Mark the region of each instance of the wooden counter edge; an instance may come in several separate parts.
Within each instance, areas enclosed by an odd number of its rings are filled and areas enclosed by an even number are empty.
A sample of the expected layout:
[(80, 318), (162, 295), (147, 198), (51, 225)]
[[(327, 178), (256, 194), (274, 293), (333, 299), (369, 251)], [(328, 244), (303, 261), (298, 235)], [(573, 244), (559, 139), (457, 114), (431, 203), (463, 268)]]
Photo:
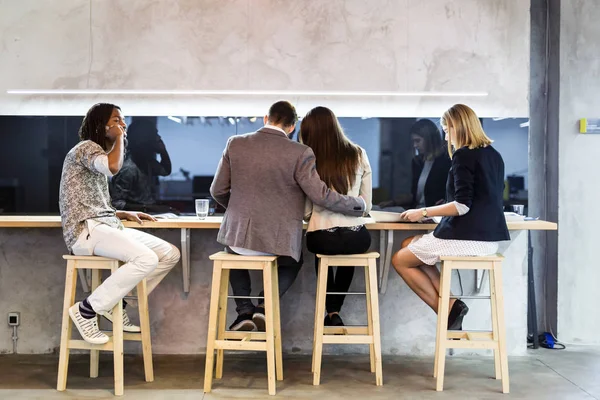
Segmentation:
[[(179, 229), (183, 228), (198, 229), (219, 229), (221, 222), (209, 221), (183, 221), (175, 219), (171, 220), (162, 220), (155, 222), (145, 222), (143, 226), (134, 222), (124, 221), (124, 225), (129, 228), (168, 229)], [(61, 228), (60, 217), (41, 217), (38, 219), (32, 216), (24, 216), (22, 220), (12, 216), (8, 219), (4, 219), (0, 215), (0, 228)], [(426, 231), (435, 229), (436, 224), (403, 223), (370, 223), (366, 225), (368, 229), (375, 230), (398, 230), (402, 231), (409, 230)], [(539, 221), (526, 221), (508, 222), (509, 230), (557, 230), (557, 224), (552, 222), (537, 220)]]

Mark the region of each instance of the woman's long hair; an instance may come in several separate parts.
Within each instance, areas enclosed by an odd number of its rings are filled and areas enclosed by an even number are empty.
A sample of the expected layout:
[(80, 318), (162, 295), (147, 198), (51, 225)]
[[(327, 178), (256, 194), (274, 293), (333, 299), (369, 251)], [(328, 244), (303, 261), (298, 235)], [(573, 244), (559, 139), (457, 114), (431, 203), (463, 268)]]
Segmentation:
[[(468, 147), (469, 149), (473, 149), (490, 145), (494, 142), (485, 134), (480, 121), (475, 112), (469, 107), (463, 104), (455, 104), (444, 113), (440, 120), (440, 124), (446, 132), (450, 127), (454, 128), (454, 140), (457, 149), (464, 147)], [(452, 138), (448, 142), (448, 152), (451, 158), (453, 153), (452, 144)]]
[(350, 141), (344, 133), (334, 113), (326, 107), (316, 107), (309, 111), (302, 120), (300, 128), (300, 141), (312, 149), (316, 157), (316, 166), (318, 174), (328, 187), (342, 194), (347, 194), (354, 180), (362, 157), (362, 151), (360, 147)]
[(423, 138), (425, 146), (425, 154), (419, 154), (418, 158), (423, 161), (429, 159), (433, 159), (440, 155), (444, 149), (441, 133), (435, 123), (428, 119), (422, 119), (415, 122), (411, 127), (409, 133), (412, 135), (416, 135)]
[(109, 103), (97, 103), (90, 108), (83, 120), (79, 132), (80, 140), (90, 140), (96, 143), (106, 150), (105, 146), (106, 144), (106, 127), (115, 108), (120, 110), (120, 107)]

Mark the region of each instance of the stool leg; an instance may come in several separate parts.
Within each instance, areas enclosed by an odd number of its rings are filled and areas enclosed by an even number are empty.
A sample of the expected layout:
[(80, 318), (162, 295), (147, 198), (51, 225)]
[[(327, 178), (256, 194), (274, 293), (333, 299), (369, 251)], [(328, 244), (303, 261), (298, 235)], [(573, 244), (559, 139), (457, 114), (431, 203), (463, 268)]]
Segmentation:
[(221, 281), (222, 261), (214, 261), (211, 293), (209, 319), (207, 339), (206, 359), (204, 385), (204, 392), (207, 393), (211, 392), (213, 375), (215, 343), (217, 331), (217, 324), (219, 301), (219, 292)]
[[(99, 358), (100, 350), (90, 350), (90, 378), (97, 378), (99, 370)], [(96, 269), (92, 269), (94, 270), (90, 270), (91, 274), (91, 293), (100, 285), (101, 279), (102, 270)]]
[(320, 383), (320, 377), (322, 358), (323, 339), (324, 329), (324, 318), (328, 268), (329, 266), (325, 258), (320, 258), (319, 261), (318, 286), (318, 294), (316, 310), (316, 330), (314, 348), (313, 385), (318, 386)]
[(441, 307), (438, 311), (441, 320), (438, 324), (438, 344), (436, 388), (437, 391), (443, 391), (444, 376), (445, 368), (446, 347), (447, 337), (447, 322), (449, 311), (449, 301), (451, 280), (452, 266), (451, 262), (446, 261), (442, 267), (440, 290), (441, 302)]
[[(114, 368), (115, 394), (117, 396), (123, 395), (124, 387), (123, 347), (123, 305), (122, 300), (119, 300), (113, 309), (113, 346)], [(111, 269), (113, 274), (118, 268), (118, 262), (115, 262), (116, 266)]]
[(280, 303), (278, 279), (278, 264), (276, 260), (272, 264), (272, 290), (274, 295), (273, 298), (273, 304), (274, 312), (273, 310), (274, 332), (275, 347), (276, 367), (276, 374), (277, 380), (282, 381), (283, 379), (283, 371), (282, 348), (281, 321), (280, 323)]
[(500, 358), (498, 342), (498, 328), (497, 317), (496, 296), (494, 275), (493, 270), (488, 270), (489, 276), (490, 298), (491, 309), (492, 329), (492, 333), (493, 341), (496, 342), (496, 346), (493, 350), (494, 354), (494, 361), (495, 379), (502, 379), (500, 363)]
[(273, 293), (273, 286), (272, 282), (273, 276), (273, 264), (270, 262), (266, 262), (263, 268), (263, 282), (265, 306), (266, 332), (266, 336), (268, 381), (268, 391), (271, 396), (276, 394), (275, 352), (274, 323), (274, 312), (273, 297), (280, 295), (277, 293)]
[(67, 263), (63, 309), (59, 362), (57, 385), (57, 391), (64, 391), (66, 388), (69, 358), (69, 341), (71, 338), (72, 328), (70, 318), (68, 311), (75, 301), (75, 296), (77, 277), (75, 260), (68, 260)]
[(151, 329), (150, 325), (147, 286), (146, 279), (143, 279), (137, 286), (137, 292), (139, 316), (140, 322), (142, 345), (143, 358), (145, 375), (146, 382), (154, 382), (153, 363), (151, 337)]
[[(217, 340), (224, 340), (227, 318), (227, 303), (230, 269), (221, 270), (221, 274), (219, 290), (219, 301), (217, 323), (218, 321), (217, 330)], [(221, 379), (223, 374), (224, 350), (222, 349), (216, 349), (216, 366), (215, 379)]]
[[(317, 327), (319, 323), (318, 319), (319, 311), (320, 306), (321, 308), (320, 297), (320, 286), (319, 282), (320, 282), (319, 276), (320, 272), (317, 268), (317, 276), (315, 308), (315, 313), (313, 335), (312, 363), (311, 372), (314, 373), (315, 369), (316, 357), (315, 352), (316, 348), (317, 332)], [(323, 323), (323, 321), (320, 322)]]
[(368, 272), (369, 270), (369, 285), (370, 289), (369, 298), (371, 306), (372, 322), (371, 334), (373, 335), (375, 362), (376, 384), (378, 386), (383, 386), (381, 347), (380, 326), (379, 315), (378, 292), (377, 282), (376, 263), (375, 259), (370, 258), (369, 261)]
[[(373, 316), (371, 302), (371, 296), (369, 271), (369, 267), (365, 266), (364, 265), (366, 301), (367, 319), (367, 327), (369, 336), (373, 336)], [(372, 374), (376, 371), (375, 362), (376, 364), (375, 355), (375, 348), (373, 343), (369, 345), (370, 363), (370, 370)]]
[(501, 262), (494, 262), (494, 268), (493, 268), (496, 302), (498, 333), (498, 344), (500, 356), (500, 362), (502, 381), (502, 389), (503, 393), (509, 393), (509, 379), (508, 364), (506, 348), (506, 341), (505, 328), (504, 311), (503, 288), (502, 272), (501, 267)]
[[(435, 347), (434, 364), (434, 368), (433, 377), (435, 378), (437, 377), (438, 361), (439, 349), (439, 345), (441, 340), (440, 336), (441, 330), (441, 325), (443, 322), (443, 317), (440, 312), (442, 307), (441, 286), (440, 288), (440, 292), (438, 295), (438, 310), (437, 317), (436, 340)], [(443, 271), (443, 266), (441, 266), (441, 274)]]

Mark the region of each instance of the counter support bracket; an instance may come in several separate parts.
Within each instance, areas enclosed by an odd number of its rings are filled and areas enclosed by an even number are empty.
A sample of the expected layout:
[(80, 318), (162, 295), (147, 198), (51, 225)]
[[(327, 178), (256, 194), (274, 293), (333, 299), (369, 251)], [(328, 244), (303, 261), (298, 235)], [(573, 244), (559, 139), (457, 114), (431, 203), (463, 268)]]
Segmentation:
[(389, 276), (389, 272), (391, 265), (392, 252), (393, 248), (394, 240), (394, 230), (387, 230), (387, 244), (385, 250), (385, 261), (383, 275), (382, 283), (380, 291), (381, 294), (385, 294), (387, 289), (387, 285)]
[(190, 267), (191, 263), (190, 244), (190, 228), (181, 228), (181, 256), (182, 270), (183, 288), (183, 292), (187, 295), (190, 291), (191, 278)]

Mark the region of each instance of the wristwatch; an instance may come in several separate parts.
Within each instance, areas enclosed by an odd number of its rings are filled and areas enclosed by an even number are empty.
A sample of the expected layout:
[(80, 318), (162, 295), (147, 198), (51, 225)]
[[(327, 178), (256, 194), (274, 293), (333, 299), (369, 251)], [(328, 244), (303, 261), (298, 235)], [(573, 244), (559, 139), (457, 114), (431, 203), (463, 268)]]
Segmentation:
[(423, 208), (422, 211), (422, 215), (425, 219), (428, 215), (428, 213), (426, 208)]

